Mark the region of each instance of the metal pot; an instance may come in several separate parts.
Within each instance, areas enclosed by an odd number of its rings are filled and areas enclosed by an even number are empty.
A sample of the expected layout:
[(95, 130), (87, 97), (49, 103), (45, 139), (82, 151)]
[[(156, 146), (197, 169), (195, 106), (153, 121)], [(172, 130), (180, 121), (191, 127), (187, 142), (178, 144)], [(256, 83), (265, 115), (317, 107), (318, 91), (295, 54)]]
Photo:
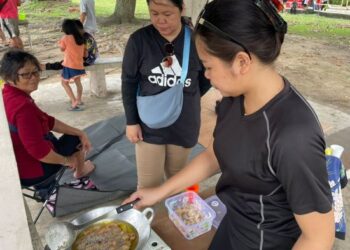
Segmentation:
[[(107, 220), (109, 221), (114, 220), (124, 221), (132, 225), (136, 230), (138, 234), (138, 243), (136, 249), (140, 250), (144, 247), (150, 236), (151, 230), (150, 225), (153, 219), (154, 215), (154, 210), (151, 208), (146, 208), (141, 212), (135, 209), (131, 209), (120, 214), (115, 213), (115, 214), (104, 219), (99, 222)], [(81, 215), (74, 219), (72, 223), (76, 225), (82, 224), (90, 221), (95, 218), (108, 212), (117, 207), (115, 206), (106, 206), (108, 207), (103, 207), (92, 210)], [(91, 225), (87, 225), (86, 228)]]

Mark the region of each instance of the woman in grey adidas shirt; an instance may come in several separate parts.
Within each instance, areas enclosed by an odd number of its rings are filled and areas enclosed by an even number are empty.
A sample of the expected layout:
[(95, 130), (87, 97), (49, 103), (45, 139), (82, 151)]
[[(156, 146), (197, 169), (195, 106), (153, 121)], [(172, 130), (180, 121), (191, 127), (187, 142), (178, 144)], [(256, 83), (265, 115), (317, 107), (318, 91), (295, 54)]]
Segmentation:
[(222, 174), (216, 186), (216, 192), (227, 208), (227, 212), (218, 229), (209, 249), (235, 249), (239, 250), (252, 249), (315, 249), (322, 250), (331, 249), (334, 240), (335, 232), (331, 193), (327, 177), (326, 161), (324, 153), (325, 145), (323, 134), (318, 120), (310, 106), (294, 87), (274, 69), (273, 63), (279, 55), (287, 28), (287, 24), (278, 14), (274, 5), (268, 0), (215, 0), (205, 6), (195, 29), (195, 40), (199, 55), (206, 69), (206, 76), (224, 97), (219, 106), (213, 144), (191, 162), (181, 171), (158, 188), (137, 190), (126, 202), (140, 198), (137, 207), (149, 206), (177, 192), (192, 184), (197, 183), (221, 170)]
[(182, 112), (176, 122), (168, 127), (157, 129), (150, 128), (139, 118), (136, 102), (137, 91), (141, 96), (149, 96), (157, 94), (172, 87), (180, 79), (184, 44), (184, 30), (185, 24), (181, 16), (183, 5), (183, 0), (147, 0), (152, 24), (138, 30), (130, 36), (124, 54), (122, 70), (122, 94), (127, 123), (126, 135), (131, 142), (135, 143), (138, 183), (138, 188), (159, 186), (163, 181), (164, 176), (170, 177), (182, 169), (186, 162), (192, 147), (197, 143), (200, 124), (200, 98), (210, 87), (210, 83), (204, 76), (204, 71), (197, 54), (193, 40), (191, 40), (188, 72), (184, 82), (184, 96)]

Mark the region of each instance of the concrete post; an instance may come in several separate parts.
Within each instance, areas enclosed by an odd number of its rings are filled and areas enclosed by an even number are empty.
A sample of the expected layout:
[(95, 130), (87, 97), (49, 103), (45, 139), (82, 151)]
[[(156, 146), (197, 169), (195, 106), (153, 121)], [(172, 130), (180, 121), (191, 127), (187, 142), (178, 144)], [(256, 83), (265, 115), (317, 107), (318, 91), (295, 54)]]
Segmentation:
[(0, 184), (0, 200), (1, 198), (0, 207), (0, 226), (0, 243), (1, 249), (32, 250), (33, 247), (28, 226), (26, 214), (19, 179), (16, 160), (15, 158), (9, 131), (9, 127), (7, 122), (7, 118), (5, 112), (2, 94), (0, 94), (0, 157), (1, 161), (0, 172), (1, 179)]
[(105, 73), (104, 71), (105, 69), (103, 65), (94, 65), (96, 69), (95, 70), (90, 72), (90, 89), (91, 93), (92, 93), (98, 97), (106, 97), (107, 95), (107, 86), (105, 77)]

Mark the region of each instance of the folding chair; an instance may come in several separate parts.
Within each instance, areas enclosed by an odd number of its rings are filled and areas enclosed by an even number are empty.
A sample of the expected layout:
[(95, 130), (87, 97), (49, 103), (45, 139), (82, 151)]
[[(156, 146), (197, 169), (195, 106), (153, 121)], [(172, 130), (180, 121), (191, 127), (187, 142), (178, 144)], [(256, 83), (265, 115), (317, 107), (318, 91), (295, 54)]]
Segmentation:
[(23, 192), (23, 195), (28, 198), (32, 199), (38, 202), (43, 202), (43, 204), (41, 208), (36, 216), (34, 220), (34, 225), (37, 222), (44, 209), (50, 200), (50, 197), (54, 194), (57, 189), (59, 185), (60, 180), (63, 175), (66, 168), (62, 167), (57, 173), (51, 176), (47, 179), (39, 183), (32, 186), (23, 186), (22, 184), (22, 189), (28, 190), (29, 191), (33, 193), (29, 194)]

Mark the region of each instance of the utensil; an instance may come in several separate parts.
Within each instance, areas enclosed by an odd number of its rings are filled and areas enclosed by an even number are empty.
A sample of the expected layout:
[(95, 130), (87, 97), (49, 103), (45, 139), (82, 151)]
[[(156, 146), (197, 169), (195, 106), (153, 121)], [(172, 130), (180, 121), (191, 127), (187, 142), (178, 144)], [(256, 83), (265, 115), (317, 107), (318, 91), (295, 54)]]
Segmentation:
[[(149, 240), (151, 233), (151, 223), (154, 217), (154, 209), (148, 207), (141, 211), (135, 209), (131, 209), (120, 214), (115, 213), (111, 216), (98, 222), (99, 223), (116, 221), (117, 222), (125, 222), (131, 225), (136, 229), (138, 236), (138, 242), (135, 250), (143, 250)], [(112, 209), (116, 209), (116, 206), (108, 206), (104, 207), (100, 207), (81, 214), (70, 222), (77, 225), (85, 223), (95, 218), (108, 212)], [(92, 224), (79, 231), (79, 234), (87, 230), (95, 224)]]
[(51, 250), (63, 250), (71, 247), (76, 238), (78, 231), (89, 225), (114, 215), (115, 213), (119, 214), (133, 208), (136, 203), (141, 199), (138, 198), (133, 201), (120, 206), (114, 209), (85, 223), (78, 225), (73, 224), (69, 222), (57, 222), (51, 225), (45, 235), (46, 242), (50, 249)]

